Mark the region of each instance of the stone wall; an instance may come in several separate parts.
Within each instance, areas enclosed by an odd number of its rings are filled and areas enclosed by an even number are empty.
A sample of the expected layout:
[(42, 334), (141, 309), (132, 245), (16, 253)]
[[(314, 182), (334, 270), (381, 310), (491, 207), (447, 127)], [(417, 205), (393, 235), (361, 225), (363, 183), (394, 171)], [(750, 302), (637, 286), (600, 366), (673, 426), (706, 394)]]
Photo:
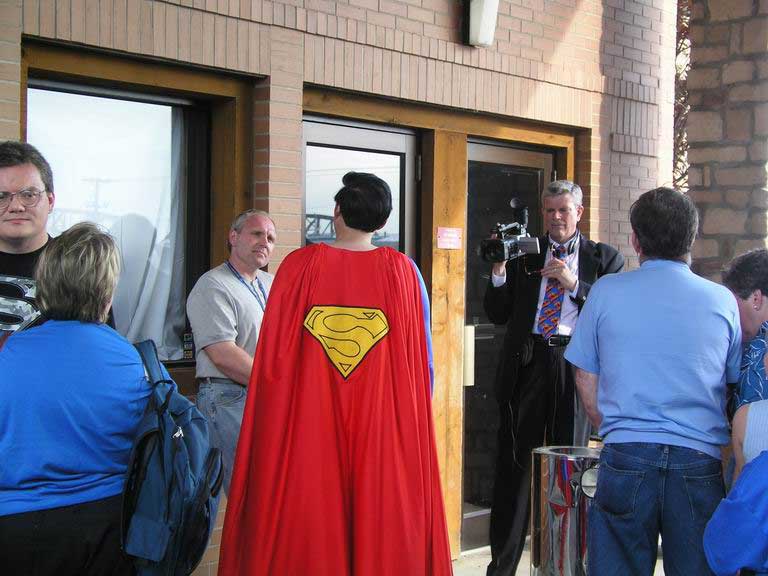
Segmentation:
[(694, 249), (694, 270), (718, 281), (722, 266), (735, 256), (751, 248), (766, 247), (768, 195), (766, 164), (768, 160), (768, 24), (768, 0), (696, 0), (693, 5), (691, 35), (691, 69), (688, 80), (691, 108), (688, 122), (690, 195), (698, 205), (702, 218), (699, 238)]

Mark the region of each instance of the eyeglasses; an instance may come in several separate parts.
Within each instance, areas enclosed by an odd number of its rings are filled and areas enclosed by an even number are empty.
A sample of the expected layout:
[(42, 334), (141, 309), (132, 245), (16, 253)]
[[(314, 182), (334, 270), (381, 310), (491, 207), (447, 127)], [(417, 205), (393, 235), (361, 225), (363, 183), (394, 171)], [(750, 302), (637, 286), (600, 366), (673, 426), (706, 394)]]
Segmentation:
[(18, 197), (19, 202), (26, 207), (35, 207), (46, 192), (45, 190), (39, 190), (33, 187), (31, 187), (15, 193), (4, 191), (0, 191), (0, 212), (5, 211), (10, 205), (14, 197)]
[(534, 269), (529, 269), (527, 255), (523, 255), (522, 258), (523, 269), (526, 276), (528, 277), (537, 276), (541, 276), (541, 267)]

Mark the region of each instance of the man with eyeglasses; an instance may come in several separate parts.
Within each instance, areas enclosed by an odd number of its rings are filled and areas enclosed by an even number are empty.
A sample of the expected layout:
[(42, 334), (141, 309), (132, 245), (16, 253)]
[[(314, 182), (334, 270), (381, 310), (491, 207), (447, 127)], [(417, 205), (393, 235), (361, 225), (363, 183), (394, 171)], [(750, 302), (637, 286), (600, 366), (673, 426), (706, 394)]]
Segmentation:
[(262, 269), (268, 264), (276, 242), (275, 223), (265, 211), (250, 209), (238, 215), (232, 223), (228, 235), (229, 259), (201, 276), (190, 293), (186, 306), (196, 349), (196, 374), (199, 385), (197, 405), (210, 421), (213, 442), (221, 450), (224, 470), (224, 488), (228, 494), (255, 351), (272, 283), (273, 276)]
[(490, 532), (492, 559), (487, 571), (488, 576), (514, 576), (521, 557), (528, 528), (530, 508), (531, 449), (544, 445), (586, 445), (591, 429), (575, 390), (573, 366), (564, 359), (564, 351), (592, 285), (600, 276), (621, 271), (625, 259), (616, 249), (606, 244), (592, 242), (581, 235), (577, 226), (583, 213), (581, 188), (570, 180), (553, 181), (545, 190), (542, 197), (543, 220), (549, 234), (539, 239), (542, 254), (530, 255), (494, 264), (484, 301), (485, 310), (492, 323), (508, 325), (497, 375), (496, 393), (500, 411), (495, 480)]
[(39, 319), (39, 314), (35, 299), (34, 269), (40, 255), (48, 241), (47, 222), (55, 201), (52, 172), (49, 164), (36, 148), (26, 143), (14, 141), (0, 142), (0, 343), (12, 332), (30, 325)]

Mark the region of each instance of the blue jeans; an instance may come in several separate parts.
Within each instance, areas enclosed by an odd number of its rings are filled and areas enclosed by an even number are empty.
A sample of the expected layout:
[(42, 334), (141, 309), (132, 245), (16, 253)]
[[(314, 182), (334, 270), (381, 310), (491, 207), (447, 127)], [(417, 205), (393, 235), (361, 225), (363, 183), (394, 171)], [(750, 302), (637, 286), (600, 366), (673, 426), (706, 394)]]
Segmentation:
[(664, 569), (666, 576), (711, 575), (703, 550), (703, 533), (707, 522), (724, 495), (721, 465), (719, 460), (696, 450), (674, 446), (649, 443), (606, 444), (601, 453), (597, 488), (588, 523), (588, 567), (590, 576), (648, 576), (653, 574), (657, 554), (658, 536), (662, 537)]
[(208, 420), (210, 424), (209, 428), (213, 445), (221, 449), (224, 475), (224, 487), (228, 496), (239, 433), (242, 421), (247, 393), (247, 388), (234, 382), (216, 378), (216, 382), (204, 383), (200, 384), (196, 402), (198, 408)]

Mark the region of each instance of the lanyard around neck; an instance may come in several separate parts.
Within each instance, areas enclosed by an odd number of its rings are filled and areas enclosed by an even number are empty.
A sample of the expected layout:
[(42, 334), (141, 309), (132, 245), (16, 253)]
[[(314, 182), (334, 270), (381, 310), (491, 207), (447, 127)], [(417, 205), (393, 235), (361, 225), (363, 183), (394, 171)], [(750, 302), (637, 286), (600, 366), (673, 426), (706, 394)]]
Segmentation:
[(249, 291), (256, 299), (263, 312), (265, 309), (267, 298), (266, 292), (262, 283), (258, 276), (254, 277), (258, 287), (258, 291), (254, 288), (253, 283), (247, 282), (239, 272), (232, 265), (228, 260), (226, 263), (229, 269), (232, 273)]
[(550, 248), (551, 248), (553, 252), (555, 248), (560, 247), (564, 250), (564, 256), (570, 256), (576, 252), (577, 246), (580, 240), (580, 233), (577, 231), (574, 236), (565, 242), (561, 244), (559, 244), (550, 238), (549, 239)]

